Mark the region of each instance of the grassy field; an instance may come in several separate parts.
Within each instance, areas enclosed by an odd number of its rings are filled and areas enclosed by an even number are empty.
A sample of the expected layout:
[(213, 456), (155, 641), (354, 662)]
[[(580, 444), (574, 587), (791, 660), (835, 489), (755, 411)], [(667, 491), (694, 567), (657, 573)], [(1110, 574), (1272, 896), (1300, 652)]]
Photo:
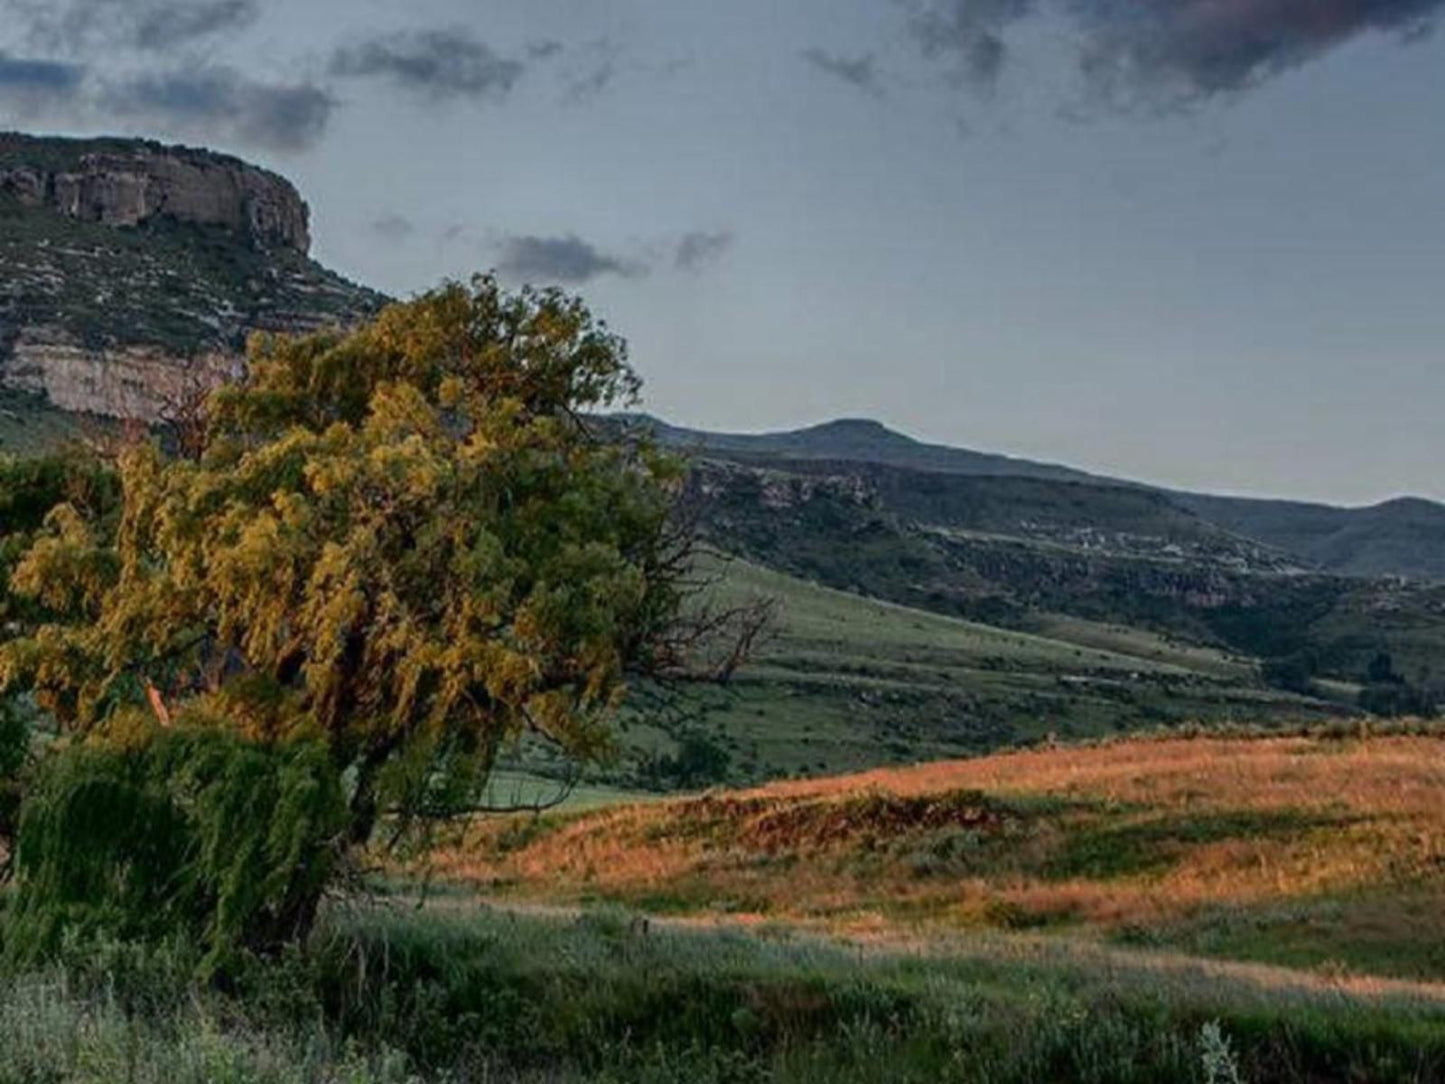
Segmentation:
[(620, 911), (588, 911), (573, 917), (526, 916), (454, 907), (422, 910), (372, 905), (333, 912), (306, 955), (264, 962), (234, 976), (225, 991), (189, 978), (184, 947), (144, 954), (109, 945), (74, 945), (67, 960), (46, 971), (0, 977), (0, 1083), (135, 1081), (139, 1084), (524, 1084), (895, 1084), (1034, 1084), (1045, 1081), (1109, 1084), (1366, 1081), (1423, 1084), (1445, 1074), (1445, 1001), (1432, 991), (1405, 988), (1362, 992), (1291, 982), (1270, 974), (1168, 966), (1141, 957), (1104, 959), (1041, 943), (981, 941), (968, 953), (882, 951), (794, 937), (649, 926)]
[(1301, 721), (1343, 710), (1333, 705), (1264, 688), (1253, 661), (1135, 629), (1039, 614), (1036, 632), (1013, 631), (916, 610), (823, 587), (739, 560), (712, 562), (706, 571), (717, 580), (709, 593), (719, 605), (764, 596), (779, 601), (777, 634), (727, 688), (690, 692), (677, 719), (642, 713), (624, 722), (624, 766), (608, 782), (637, 786), (636, 766), (642, 758), (671, 752), (685, 734), (700, 735), (722, 754), (715, 773), (679, 783), (744, 785), (784, 777), (817, 776), (980, 753), (1056, 736), (1066, 740), (1193, 723)]
[(551, 816), (487, 823), (434, 860), (441, 877), (507, 901), (583, 904), (606, 901), (656, 913), (699, 916), (750, 925), (773, 924), (892, 941), (990, 929), (1294, 966), (1330, 975), (1364, 974), (1445, 981), (1445, 739), (1434, 735), (1359, 737), (1343, 730), (1330, 736), (1137, 740), (1024, 752)]

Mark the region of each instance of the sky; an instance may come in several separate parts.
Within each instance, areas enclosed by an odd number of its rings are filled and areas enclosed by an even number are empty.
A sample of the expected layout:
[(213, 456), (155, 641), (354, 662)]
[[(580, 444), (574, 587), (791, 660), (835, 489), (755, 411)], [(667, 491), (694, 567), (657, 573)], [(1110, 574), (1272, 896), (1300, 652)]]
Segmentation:
[(1437, 29), (1442, 0), (482, 0), (0, 0), (0, 126), (42, 132), (134, 134), (217, 147), (278, 170), (295, 181), (311, 204), (316, 257), (342, 273), (401, 297), (477, 271), (573, 289), (630, 342), (647, 409), (675, 424), (732, 431), (771, 431), (842, 417), (873, 417), (920, 439), (1037, 458), (1177, 487), (1364, 504), (1406, 492), (1445, 499), (1445, 38)]

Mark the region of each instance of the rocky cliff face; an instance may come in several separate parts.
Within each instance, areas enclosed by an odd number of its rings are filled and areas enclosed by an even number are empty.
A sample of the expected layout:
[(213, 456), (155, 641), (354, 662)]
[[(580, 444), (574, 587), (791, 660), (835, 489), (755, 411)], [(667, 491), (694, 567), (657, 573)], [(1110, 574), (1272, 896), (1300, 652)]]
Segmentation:
[(154, 421), (180, 390), (225, 379), (241, 371), (245, 339), (253, 331), (302, 331), (354, 323), (373, 314), (386, 299), (327, 270), (309, 258), (309, 219), (307, 205), (287, 180), (227, 156), (139, 141), (41, 139), (0, 133), (0, 389), (32, 393), (67, 411)]
[(138, 142), (102, 141), (92, 145), (0, 133), (0, 190), (24, 206), (49, 209), (73, 220), (115, 227), (140, 227), (164, 217), (178, 223), (223, 228), (257, 248), (284, 247), (306, 255), (310, 247), (308, 207), (293, 186), (282, 177), (232, 158), (203, 151)]

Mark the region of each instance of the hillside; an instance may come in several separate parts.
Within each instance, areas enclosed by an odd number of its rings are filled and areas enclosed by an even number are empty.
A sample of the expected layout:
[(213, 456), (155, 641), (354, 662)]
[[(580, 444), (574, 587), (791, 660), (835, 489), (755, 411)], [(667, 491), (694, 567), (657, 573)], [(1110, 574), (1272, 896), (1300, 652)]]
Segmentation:
[(1445, 506), (1421, 499), (1400, 499), (1365, 508), (1345, 508), (1301, 502), (1230, 497), (1174, 491), (1096, 475), (1066, 467), (916, 441), (870, 420), (842, 420), (793, 431), (762, 434), (713, 433), (680, 428), (643, 415), (632, 419), (651, 427), (663, 443), (706, 459), (725, 460), (755, 468), (816, 475), (868, 468), (894, 468), (895, 481), (913, 476), (905, 485), (956, 495), (959, 504), (980, 491), (977, 483), (961, 484), (955, 476), (1010, 479), (993, 492), (995, 501), (1017, 525), (1035, 515), (1037, 498), (1049, 490), (1024, 486), (1015, 480), (1074, 483), (1087, 488), (1052, 491), (1058, 505), (1071, 503), (1061, 495), (1087, 499), (1072, 514), (1100, 530), (1111, 530), (1109, 503), (1125, 500), (1119, 490), (1153, 494), (1156, 509), (1171, 517), (1196, 517), (1220, 531), (1320, 572), (1359, 577), (1401, 576), (1425, 579), (1445, 579)]
[[(1041, 613), (1034, 632), (1004, 629), (833, 590), (739, 560), (705, 565), (710, 601), (725, 605), (763, 596), (779, 602), (776, 633), (725, 689), (696, 690), (670, 698), (668, 711), (644, 695), (623, 723), (622, 760), (600, 778), (624, 788), (669, 789), (718, 783), (744, 784), (791, 776), (813, 776), (990, 751), (1049, 738), (1094, 738), (1130, 730), (1251, 720), (1283, 726), (1345, 714), (1349, 705), (1270, 689), (1261, 682), (1256, 661), (1143, 631)], [(561, 766), (532, 761), (531, 767), (559, 772)]]
[(376, 311), (383, 298), (323, 268), (309, 257), (309, 210), (288, 181), (238, 160), (209, 152), (129, 140), (69, 140), (0, 134), (0, 389), (37, 396), (45, 405), (71, 412), (153, 420), (193, 384), (210, 384), (236, 371), (247, 334), (253, 331), (295, 331), (354, 321)]
[(1176, 494), (1175, 501), (1204, 518), (1240, 535), (1265, 541), (1324, 569), (1358, 577), (1409, 576), (1435, 580), (1445, 579), (1445, 505), (1417, 498), (1399, 498), (1364, 508), (1350, 509), (1297, 502)]
[(1359, 683), (1379, 654), (1389, 654), (1401, 676), (1433, 686), (1445, 643), (1445, 586), (1304, 572), (1290, 559), (1199, 519), (1156, 494), (1066, 482), (906, 473), (906, 485), (891, 477), (897, 469), (837, 463), (815, 474), (705, 459), (694, 468), (695, 499), (702, 528), (718, 547), (753, 561), (843, 591), (1006, 628), (1036, 631), (1054, 615), (1135, 629), (1256, 658), (1289, 659), (1305, 670), (1289, 686), (1302, 689), (1309, 676)]
[(1445, 743), (1437, 734), (1366, 738), (1344, 729), (1314, 736), (1137, 740), (1029, 751), (550, 816), (539, 822), (487, 822), (435, 859), (437, 873), (500, 901), (609, 901), (654, 913), (708, 915), (725, 922), (785, 924), (913, 943), (921, 935), (940, 945), (962, 930), (1040, 931), (1074, 942), (1139, 946), (1328, 971), (1445, 980), (1445, 818), (1438, 797), (1445, 784)]
[(716, 433), (673, 426), (651, 416), (637, 415), (632, 420), (650, 426), (664, 443), (681, 448), (731, 457), (839, 460), (874, 463), (925, 471), (978, 475), (1001, 475), (1081, 481), (1097, 480), (1093, 476), (1072, 468), (916, 441), (875, 421), (863, 419), (842, 419), (793, 431), (759, 434)]

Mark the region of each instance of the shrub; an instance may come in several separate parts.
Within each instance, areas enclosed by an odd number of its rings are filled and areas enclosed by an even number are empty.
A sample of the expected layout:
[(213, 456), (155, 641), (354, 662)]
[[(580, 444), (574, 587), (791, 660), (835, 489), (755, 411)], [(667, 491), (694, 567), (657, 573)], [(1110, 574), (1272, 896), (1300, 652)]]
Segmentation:
[(33, 958), (55, 951), (63, 937), (105, 936), (155, 941), (179, 937), (203, 948), (207, 969), (223, 968), (241, 948), (271, 950), (308, 926), (321, 889), (335, 872), (346, 821), (342, 783), (320, 742), (302, 740), (264, 746), (215, 729), (190, 727), (147, 734), (139, 742), (93, 741), (73, 745), (47, 758), (22, 807), (15, 852), (15, 897), (4, 921), (4, 944), (11, 959)]

